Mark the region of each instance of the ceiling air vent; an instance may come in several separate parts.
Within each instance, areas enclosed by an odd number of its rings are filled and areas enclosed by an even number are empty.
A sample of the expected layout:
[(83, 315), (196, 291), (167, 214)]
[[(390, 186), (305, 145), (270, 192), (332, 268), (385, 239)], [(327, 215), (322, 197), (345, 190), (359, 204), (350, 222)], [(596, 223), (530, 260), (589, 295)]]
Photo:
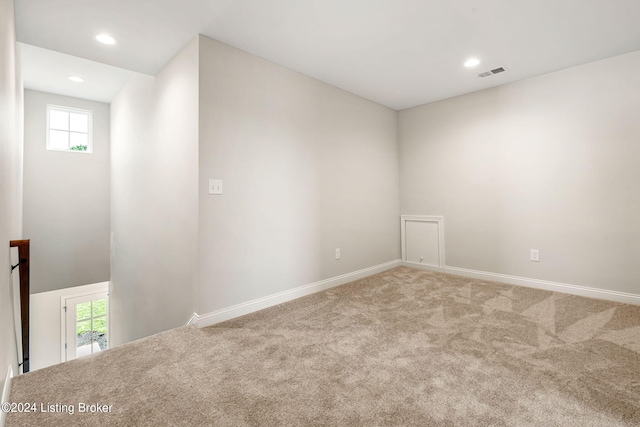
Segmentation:
[(481, 73), (477, 75), (478, 77), (483, 78), (496, 74), (501, 73), (507, 71), (502, 67), (500, 67), (495, 69)]

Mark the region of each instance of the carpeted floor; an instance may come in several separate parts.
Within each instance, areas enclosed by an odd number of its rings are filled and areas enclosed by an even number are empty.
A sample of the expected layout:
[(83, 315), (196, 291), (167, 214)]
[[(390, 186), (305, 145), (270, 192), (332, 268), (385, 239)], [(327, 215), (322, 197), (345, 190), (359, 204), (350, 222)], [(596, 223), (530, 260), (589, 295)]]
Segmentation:
[[(352, 425), (453, 426), (609, 426), (640, 425), (640, 307), (488, 282), (400, 267), (374, 276), (208, 328), (185, 327), (159, 334), (106, 352), (14, 378), (10, 401), (43, 403), (72, 405), (75, 413), (44, 413), (8, 414), (7, 426), (145, 425), (230, 426)], [(110, 413), (78, 413), (79, 403), (112, 405)]]

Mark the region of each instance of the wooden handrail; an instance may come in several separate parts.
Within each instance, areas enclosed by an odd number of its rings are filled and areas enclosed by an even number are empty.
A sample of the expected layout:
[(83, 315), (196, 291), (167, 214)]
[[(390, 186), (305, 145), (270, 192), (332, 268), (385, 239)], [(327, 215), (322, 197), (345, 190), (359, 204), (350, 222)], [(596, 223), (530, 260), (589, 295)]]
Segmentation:
[(14, 240), (10, 242), (10, 247), (17, 247), (19, 260), (17, 265), (12, 267), (12, 269), (19, 266), (20, 282), (20, 296), (21, 318), (22, 352), (23, 362), (22, 360), (23, 373), (29, 372), (29, 310), (30, 294), (29, 275), (30, 253), (30, 240)]

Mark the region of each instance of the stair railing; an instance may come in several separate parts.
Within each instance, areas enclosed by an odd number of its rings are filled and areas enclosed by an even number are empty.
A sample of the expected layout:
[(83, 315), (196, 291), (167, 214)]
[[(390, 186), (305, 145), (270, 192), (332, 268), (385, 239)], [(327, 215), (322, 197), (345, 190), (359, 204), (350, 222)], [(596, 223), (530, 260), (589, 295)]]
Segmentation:
[(10, 247), (18, 247), (18, 264), (12, 266), (12, 271), (19, 266), (20, 286), (21, 329), (22, 343), (22, 363), (23, 373), (29, 372), (29, 312), (30, 294), (29, 275), (30, 253), (30, 240), (14, 240), (10, 242)]

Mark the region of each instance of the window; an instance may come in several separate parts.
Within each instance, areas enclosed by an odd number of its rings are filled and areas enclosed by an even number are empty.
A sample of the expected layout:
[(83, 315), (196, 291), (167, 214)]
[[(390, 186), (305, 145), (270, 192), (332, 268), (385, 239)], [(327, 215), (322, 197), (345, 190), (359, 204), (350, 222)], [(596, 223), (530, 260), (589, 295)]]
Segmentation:
[(92, 112), (90, 111), (51, 105), (47, 105), (47, 150), (82, 152), (92, 152)]

